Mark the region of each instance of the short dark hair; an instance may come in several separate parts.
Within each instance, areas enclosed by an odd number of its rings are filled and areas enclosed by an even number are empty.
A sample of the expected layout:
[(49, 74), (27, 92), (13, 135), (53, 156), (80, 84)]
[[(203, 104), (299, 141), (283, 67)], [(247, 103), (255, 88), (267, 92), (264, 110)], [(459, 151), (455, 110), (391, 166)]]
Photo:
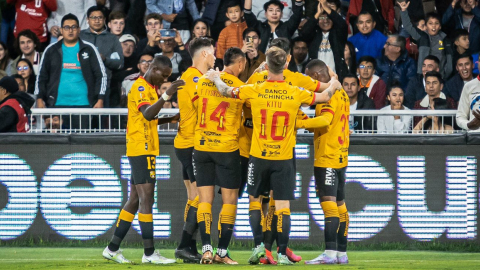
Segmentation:
[(436, 77), (439, 81), (439, 82), (443, 84), (443, 81), (442, 76), (439, 72), (435, 71), (430, 71), (425, 74), (425, 81), (426, 81), (428, 77)]
[(435, 98), (431, 101), (433, 101), (433, 106), (435, 110), (442, 110), (449, 109), (447, 100), (442, 98)]
[(293, 39), (292, 40), (292, 47), (295, 46), (296, 43), (299, 42), (303, 42), (307, 44), (308, 47), (308, 43), (303, 37), (299, 36), (298, 36)]
[(153, 58), (155, 58), (155, 55), (152, 54), (147, 52), (145, 52), (141, 53), (138, 57), (137, 62), (139, 62), (142, 57), (146, 55), (151, 56)]
[(438, 59), (439, 58), (433, 55), (428, 55), (423, 59), (422, 63), (426, 60), (430, 60), (435, 62), (435, 63), (439, 68), (440, 64), (440, 60)]
[(393, 35), (389, 35), (396, 38), (396, 42), (399, 47), (400, 47), (402, 52), (406, 50), (406, 41), (405, 37), (395, 34)]
[(362, 10), (357, 17), (357, 18), (361, 16), (362, 15), (368, 15), (373, 19), (371, 20), (375, 22), (375, 19), (371, 13), (365, 10)]
[(278, 47), (274, 46), (275, 47), (270, 47), (266, 52), (266, 60), (268, 67), (269, 71), (274, 74), (282, 74), (284, 69), (287, 58), (287, 53), (282, 49)]
[(472, 55), (466, 53), (462, 53), (464, 54), (459, 55), (457, 59), (456, 60), (456, 65), (458, 61), (459, 60), (464, 58), (468, 58), (473, 64), (473, 59)]
[(359, 68), (361, 63), (364, 62), (368, 62), (373, 64), (373, 68), (376, 69), (376, 62), (375, 58), (371, 57), (373, 56), (366, 55), (361, 57), (359, 58), (361, 59), (359, 59), (357, 68)]
[(100, 6), (96, 5), (95, 6), (91, 6), (87, 11), (87, 18), (90, 17), (91, 13), (96, 12), (94, 11), (98, 11), (102, 12), (103, 16), (105, 17), (106, 12), (104, 8)]
[(469, 32), (465, 29), (459, 29), (455, 30), (455, 31), (453, 35), (453, 41), (457, 41), (460, 37), (465, 36), (469, 36)]
[(242, 36), (243, 34), (243, 40), (245, 40), (248, 34), (252, 32), (255, 32), (258, 36), (260, 39), (260, 34), (259, 30), (256, 29), (258, 28), (251, 27), (244, 29)]
[(239, 6), (242, 11), (242, 6), (239, 0), (229, 0), (226, 5), (225, 7), (228, 12), (228, 8), (230, 8), (234, 7)]
[(77, 24), (78, 27), (79, 25), (79, 21), (77, 16), (71, 13), (64, 15), (61, 21), (61, 27), (65, 26), (64, 25), (64, 22), (67, 20), (74, 20)]
[(342, 85), (344, 83), (345, 79), (350, 78), (356, 79), (355, 80), (359, 86), (359, 83), (360, 85), (359, 78), (357, 76), (351, 73), (350, 73), (346, 75), (345, 75), (342, 81)]
[(396, 79), (394, 79), (390, 84), (387, 91), (387, 95), (389, 95), (392, 89), (396, 88), (400, 88), (404, 93), (404, 89), (402, 87), (400, 82)]
[(442, 19), (441, 21), (441, 16), (437, 13), (433, 12), (429, 12), (431, 13), (426, 14), (425, 18), (425, 22), (427, 22), (431, 19), (435, 19), (439, 21), (441, 24)]
[(34, 42), (35, 48), (35, 50), (38, 50), (40, 45), (40, 42), (37, 36), (34, 32), (29, 29), (26, 29), (17, 34), (19, 35), (17, 37), (15, 40), (14, 47), (18, 54), (22, 55), (22, 53), (20, 47), (20, 37), (22, 36), (26, 37), (30, 39)]
[(172, 64), (170, 59), (166, 56), (156, 54), (151, 65), (162, 67), (167, 67), (172, 68)]
[(313, 59), (306, 65), (306, 69), (312, 70), (313, 69), (322, 69), (327, 68), (327, 65), (321, 60), (317, 59)]
[(161, 25), (163, 22), (163, 20), (161, 15), (157, 13), (151, 13), (147, 15), (144, 20), (146, 26), (148, 24), (148, 20), (153, 19), (158, 20), (160, 23)]
[(290, 45), (290, 41), (286, 38), (274, 38), (270, 43), (270, 48), (275, 47), (277, 47), (285, 51), (287, 55), (290, 54), (291, 49)]
[(263, 7), (265, 12), (267, 11), (270, 5), (275, 5), (280, 8), (280, 9), (283, 13), (284, 6), (281, 1), (277, 0), (271, 0), (267, 2), (266, 2)]
[(214, 46), (214, 42), (211, 38), (203, 37), (199, 37), (201, 38), (196, 38), (192, 39), (189, 43), (189, 52), (192, 58), (193, 59), (196, 53), (202, 49), (206, 47)]
[(245, 54), (240, 48), (236, 47), (232, 47), (228, 48), (224, 55), (224, 60), (223, 58), (224, 66), (229, 66), (236, 63), (239, 59), (244, 58), (246, 58)]
[(124, 19), (126, 18), (125, 12), (124, 14), (122, 11), (114, 11), (112, 12), (111, 12), (108, 18), (108, 20), (109, 22), (113, 20)]

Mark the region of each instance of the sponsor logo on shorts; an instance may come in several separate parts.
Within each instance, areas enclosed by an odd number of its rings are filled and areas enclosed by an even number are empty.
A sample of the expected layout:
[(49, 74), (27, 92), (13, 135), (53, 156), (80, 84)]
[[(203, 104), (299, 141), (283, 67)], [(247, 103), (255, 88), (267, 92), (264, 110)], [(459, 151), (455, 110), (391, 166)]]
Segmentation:
[(150, 171), (150, 178), (155, 179), (155, 175), (156, 177), (155, 172), (155, 171)]
[(140, 92), (145, 90), (146, 89), (142, 86), (139, 86), (138, 88), (138, 92), (139, 90)]
[(254, 165), (253, 163), (249, 163), (248, 168), (248, 173), (247, 184), (251, 186), (255, 185), (254, 184), (254, 176), (253, 178), (254, 170)]
[(334, 185), (333, 183), (335, 178), (334, 171), (332, 168), (326, 168), (325, 183), (325, 185), (329, 186), (333, 186)]

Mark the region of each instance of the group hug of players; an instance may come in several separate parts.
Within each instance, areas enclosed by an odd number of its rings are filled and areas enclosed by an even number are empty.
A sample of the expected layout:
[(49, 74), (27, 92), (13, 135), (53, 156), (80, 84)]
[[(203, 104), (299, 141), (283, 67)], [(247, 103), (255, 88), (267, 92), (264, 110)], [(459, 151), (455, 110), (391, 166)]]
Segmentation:
[[(156, 119), (165, 102), (177, 91), (180, 114), (179, 127), (174, 143), (175, 152), (182, 165), (183, 177), (189, 199), (185, 208), (183, 232), (180, 243), (175, 252), (175, 257), (185, 262), (208, 264), (238, 264), (230, 255), (228, 248), (233, 232), (237, 209), (237, 202), (246, 185), (249, 196), (249, 219), (254, 239), (254, 249), (248, 260), (249, 264), (292, 264), (303, 259), (288, 248), (291, 223), (290, 212), (290, 201), (295, 199), (296, 177), (295, 159), (296, 129), (313, 129), (315, 151), (314, 172), (317, 193), (325, 216), (325, 252), (305, 264), (345, 264), (349, 261), (346, 253), (349, 216), (344, 200), (345, 171), (348, 164), (349, 130), (349, 98), (334, 73), (321, 60), (313, 60), (307, 66), (305, 74), (293, 72), (286, 69), (290, 60), (290, 45), (288, 39), (280, 38), (272, 40), (266, 54), (266, 63), (257, 69), (246, 84), (237, 78), (246, 66), (246, 55), (238, 48), (229, 48), (224, 55), (224, 71), (213, 70), (215, 61), (213, 41), (207, 38), (199, 38), (191, 41), (189, 50), (194, 64), (159, 98), (155, 89), (172, 73), (172, 65), (167, 57), (156, 55), (147, 73), (135, 82), (128, 95), (127, 155), (131, 166), (131, 187), (128, 200), (120, 213), (112, 240), (102, 253), (104, 257), (119, 263), (132, 263), (122, 255), (119, 247), (137, 213), (144, 245), (143, 263), (164, 264), (175, 263), (176, 260), (165, 258), (154, 249), (152, 209), (156, 177), (155, 172), (155, 157), (160, 153), (157, 125), (178, 119), (178, 116)], [(215, 194), (215, 186), (219, 186), (223, 204), (218, 219), (218, 245), (215, 252), (211, 244), (212, 206)], [(308, 118), (299, 107), (316, 104), (315, 118)], [(202, 243), (201, 253), (197, 252), (196, 239), (199, 230)], [(277, 261), (272, 257), (272, 245), (275, 240), (277, 244)]]

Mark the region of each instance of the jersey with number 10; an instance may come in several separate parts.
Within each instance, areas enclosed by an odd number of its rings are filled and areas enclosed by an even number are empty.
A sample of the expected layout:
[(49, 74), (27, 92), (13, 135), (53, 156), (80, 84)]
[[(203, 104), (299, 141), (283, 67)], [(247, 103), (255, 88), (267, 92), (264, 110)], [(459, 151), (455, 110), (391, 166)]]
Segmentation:
[(290, 85), (284, 81), (270, 81), (268, 80), (263, 83), (243, 86), (238, 89), (233, 91), (233, 95), (237, 98), (249, 101), (251, 105), (253, 122), (253, 135), (250, 155), (259, 158), (270, 160), (287, 160), (293, 158), (293, 149), (296, 143), (295, 128), (296, 117), (301, 104), (313, 104), (315, 97), (314, 93)]
[[(241, 114), (244, 101), (223, 96), (219, 93), (214, 83), (204, 76), (197, 82), (197, 93), (199, 97), (196, 102), (197, 112), (197, 123), (195, 133), (195, 142), (194, 149), (209, 152), (232, 152), (238, 150), (238, 137), (241, 120)], [(228, 73), (222, 72), (220, 78), (228, 85), (234, 87), (239, 87), (245, 84), (236, 77)]]
[(340, 91), (336, 91), (328, 103), (324, 103), (316, 105), (316, 116), (320, 116), (324, 114), (332, 114), (333, 118), (329, 126), (322, 128), (315, 129), (314, 136), (315, 157), (314, 166), (317, 167), (339, 169), (348, 166), (349, 130), (350, 104), (348, 94), (343, 89)]

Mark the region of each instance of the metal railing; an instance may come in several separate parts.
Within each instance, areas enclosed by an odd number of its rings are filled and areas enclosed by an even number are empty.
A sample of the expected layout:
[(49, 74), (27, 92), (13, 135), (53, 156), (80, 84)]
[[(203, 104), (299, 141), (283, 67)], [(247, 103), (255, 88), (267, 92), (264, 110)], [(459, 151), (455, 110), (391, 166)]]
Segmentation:
[[(350, 119), (349, 124), (353, 134), (371, 134), (375, 133), (386, 134), (413, 134), (417, 133), (448, 134), (462, 132), (455, 124), (456, 110), (397, 110), (393, 111), (379, 110), (358, 110), (350, 112)], [(29, 133), (84, 133), (107, 132), (126, 132), (126, 127), (128, 110), (126, 108), (104, 109), (92, 109), (86, 108), (78, 109), (58, 109), (54, 108), (42, 109), (32, 109), (32, 114), (30, 117), (30, 128)], [(167, 133), (176, 132), (178, 127), (178, 123), (158, 125), (158, 131)], [(172, 116), (178, 113), (178, 109), (162, 109), (159, 114), (159, 118)], [(310, 117), (314, 117), (315, 110), (302, 110)], [(397, 116), (404, 121), (394, 121), (394, 116)], [(298, 133), (309, 133), (305, 130), (299, 130)], [(449, 125), (453, 130), (444, 128)], [(417, 123), (425, 122), (422, 126)]]

